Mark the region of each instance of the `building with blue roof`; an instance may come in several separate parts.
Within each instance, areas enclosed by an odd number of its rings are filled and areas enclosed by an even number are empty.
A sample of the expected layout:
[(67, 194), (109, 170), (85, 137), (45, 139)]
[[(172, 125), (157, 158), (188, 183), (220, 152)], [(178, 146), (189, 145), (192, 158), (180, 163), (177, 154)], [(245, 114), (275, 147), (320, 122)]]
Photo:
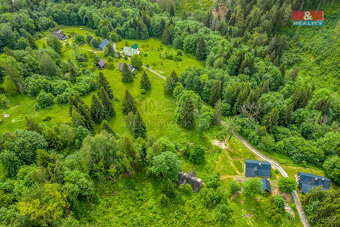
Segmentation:
[(138, 49), (138, 44), (137, 43), (133, 45), (132, 48), (134, 49)]
[(302, 193), (309, 193), (311, 189), (316, 188), (314, 187), (322, 186), (322, 189), (325, 190), (329, 190), (330, 188), (331, 183), (329, 179), (326, 177), (316, 175), (308, 173), (298, 172), (297, 181), (298, 179), (298, 187)]
[(270, 193), (271, 191), (271, 186), (269, 180), (268, 180), (265, 178), (261, 178), (262, 184), (261, 190), (262, 188), (262, 190)]
[(99, 45), (99, 49), (103, 50), (110, 42), (108, 39), (104, 39), (102, 43)]
[(250, 177), (267, 177), (269, 178), (271, 174), (271, 165), (269, 162), (265, 162), (256, 160), (247, 160), (246, 158), (245, 163), (245, 176)]

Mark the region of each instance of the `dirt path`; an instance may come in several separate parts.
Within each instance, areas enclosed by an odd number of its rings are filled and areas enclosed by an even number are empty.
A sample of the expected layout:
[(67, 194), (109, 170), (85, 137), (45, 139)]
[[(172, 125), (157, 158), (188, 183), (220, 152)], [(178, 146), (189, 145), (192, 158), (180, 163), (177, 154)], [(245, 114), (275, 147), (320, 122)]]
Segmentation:
[[(220, 147), (221, 148), (222, 148), (230, 163), (230, 164), (233, 168), (237, 174), (237, 175), (241, 175), (241, 174), (235, 165), (227, 149), (227, 147), (225, 143), (225, 142), (218, 140), (214, 140), (213, 139), (212, 144)], [(233, 177), (235, 177), (234, 175)]]

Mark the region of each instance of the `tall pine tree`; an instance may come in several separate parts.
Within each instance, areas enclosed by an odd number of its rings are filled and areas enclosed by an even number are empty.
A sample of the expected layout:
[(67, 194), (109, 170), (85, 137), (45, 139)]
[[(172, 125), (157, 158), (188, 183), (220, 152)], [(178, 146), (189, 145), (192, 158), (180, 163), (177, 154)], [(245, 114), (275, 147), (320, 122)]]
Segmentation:
[(213, 118), (212, 120), (214, 125), (219, 125), (221, 120), (222, 110), (222, 103), (221, 99), (219, 99), (215, 106), (213, 114)]
[(144, 89), (148, 91), (149, 90), (151, 90), (151, 84), (149, 79), (145, 71), (144, 72), (142, 78), (140, 82), (140, 85), (141, 89)]
[(136, 138), (140, 137), (145, 139), (146, 137), (146, 133), (147, 133), (145, 124), (143, 120), (138, 111), (137, 112), (135, 117), (134, 126), (134, 137)]
[(38, 49), (38, 46), (35, 41), (33, 37), (27, 32), (26, 33), (26, 37), (29, 45), (31, 49)]
[(128, 91), (129, 90), (126, 90), (123, 102), (123, 113), (126, 115), (130, 112), (136, 113), (137, 110), (134, 98), (131, 95)]
[(83, 116), (85, 121), (84, 124), (86, 125), (84, 125), (88, 130), (93, 131), (94, 129), (94, 124), (91, 115), (90, 109), (87, 105), (80, 102), (78, 102), (77, 108), (77, 112)]
[(112, 128), (106, 120), (103, 120), (101, 126), (101, 130), (104, 131), (105, 131), (115, 136), (116, 135)]
[(199, 60), (204, 60), (206, 56), (206, 45), (204, 40), (203, 37), (199, 37), (198, 40), (196, 50), (196, 58)]
[(178, 80), (177, 74), (173, 71), (170, 77), (167, 77), (166, 82), (164, 86), (164, 90), (166, 94), (170, 94), (172, 95), (174, 88), (175, 90), (176, 84)]
[(175, 15), (175, 10), (173, 5), (171, 5), (169, 15), (170, 13), (170, 17), (174, 17)]
[(134, 80), (131, 72), (127, 64), (125, 63), (123, 64), (122, 77), (122, 81), (125, 83), (130, 83), (134, 81), (132, 80)]
[(221, 97), (221, 81), (216, 81), (212, 86), (210, 90), (209, 104), (214, 107), (216, 103)]
[(170, 45), (171, 43), (171, 34), (169, 30), (169, 26), (167, 25), (166, 25), (163, 31), (162, 36), (162, 43), (166, 45)]
[(100, 123), (106, 118), (107, 114), (105, 110), (103, 105), (96, 95), (92, 95), (91, 112), (91, 116), (94, 122), (96, 123)]
[(104, 88), (106, 92), (109, 96), (112, 101), (114, 98), (114, 96), (111, 88), (103, 73), (101, 71), (99, 74), (99, 86)]
[(112, 101), (107, 93), (104, 88), (105, 87), (101, 87), (98, 93), (98, 96), (107, 114), (107, 117), (111, 117), (115, 116), (115, 111), (112, 104)]
[(195, 108), (194, 103), (190, 95), (188, 95), (182, 107), (181, 108), (178, 118), (178, 122), (182, 127), (187, 129), (191, 129), (195, 127), (195, 113), (194, 115)]

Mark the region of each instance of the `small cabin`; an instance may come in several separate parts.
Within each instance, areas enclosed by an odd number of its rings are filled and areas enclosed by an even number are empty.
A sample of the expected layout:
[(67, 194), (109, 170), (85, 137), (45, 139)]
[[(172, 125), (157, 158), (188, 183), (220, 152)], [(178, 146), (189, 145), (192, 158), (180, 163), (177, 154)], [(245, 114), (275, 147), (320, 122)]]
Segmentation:
[(297, 179), (298, 183), (298, 187), (302, 193), (309, 193), (311, 189), (316, 188), (314, 187), (322, 186), (322, 189), (325, 190), (329, 190), (331, 185), (331, 184), (330, 180), (326, 177), (316, 175), (308, 173), (298, 172)]
[(107, 39), (104, 39), (102, 43), (99, 45), (99, 49), (104, 50), (104, 48), (111, 42)]
[(245, 176), (248, 177), (265, 177), (270, 178), (271, 172), (271, 165), (269, 162), (265, 162), (256, 160), (245, 160)]
[(58, 30), (58, 31), (53, 32), (50, 34), (57, 36), (58, 39), (63, 41), (64, 40), (68, 39), (67, 38), (67, 37), (63, 32), (62, 30)]
[(97, 63), (97, 67), (101, 69), (105, 67), (106, 65), (106, 63), (104, 59), (99, 59), (101, 60)]
[(123, 49), (124, 56), (125, 55), (131, 57), (136, 54), (139, 54), (140, 52), (139, 50), (129, 47), (125, 46)]
[(190, 184), (193, 191), (197, 193), (198, 192), (200, 188), (203, 183), (202, 179), (196, 177), (196, 172), (192, 171), (188, 172), (190, 173), (180, 172), (179, 175), (179, 179), (178, 183), (179, 185), (183, 185)]

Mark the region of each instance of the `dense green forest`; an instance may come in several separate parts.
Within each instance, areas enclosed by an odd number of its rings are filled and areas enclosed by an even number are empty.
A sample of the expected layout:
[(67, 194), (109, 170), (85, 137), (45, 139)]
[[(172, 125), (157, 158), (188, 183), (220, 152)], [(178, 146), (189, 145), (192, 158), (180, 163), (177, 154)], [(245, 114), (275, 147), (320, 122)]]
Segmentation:
[[(0, 7), (0, 224), (6, 226), (38, 226), (121, 225), (130, 226), (153, 225), (177, 225), (302, 226), (289, 193), (296, 188), (294, 174), (301, 170), (326, 176), (332, 180), (331, 191), (323, 191), (317, 188), (304, 195), (299, 193), (308, 221), (314, 226), (335, 226), (340, 224), (339, 192), (340, 176), (340, 99), (339, 95), (340, 69), (340, 3), (333, 1), (270, 0), (204, 1), (177, 0), (173, 1), (123, 0), (110, 1), (84, 0), (2, 0)], [(241, 135), (257, 148), (287, 167), (291, 179), (286, 181), (277, 171), (272, 170), (273, 195), (261, 193), (261, 181), (257, 178), (243, 180), (242, 176), (244, 160), (257, 158), (234, 138), (232, 131)], [(325, 10), (325, 25), (318, 27), (292, 27), (292, 10)], [(194, 193), (189, 186), (177, 186), (178, 172), (195, 170), (204, 183), (199, 193)], [(120, 49), (138, 43), (142, 54), (122, 57)], [(51, 31), (63, 30), (67, 37), (66, 41), (60, 41)], [(104, 38), (111, 42), (103, 51), (98, 49)], [(106, 59), (105, 69), (98, 68), (99, 59)], [(227, 147), (212, 143), (218, 140)], [(113, 48), (112, 43), (117, 43), (117, 51)], [(227, 127), (220, 124), (226, 122)]]

